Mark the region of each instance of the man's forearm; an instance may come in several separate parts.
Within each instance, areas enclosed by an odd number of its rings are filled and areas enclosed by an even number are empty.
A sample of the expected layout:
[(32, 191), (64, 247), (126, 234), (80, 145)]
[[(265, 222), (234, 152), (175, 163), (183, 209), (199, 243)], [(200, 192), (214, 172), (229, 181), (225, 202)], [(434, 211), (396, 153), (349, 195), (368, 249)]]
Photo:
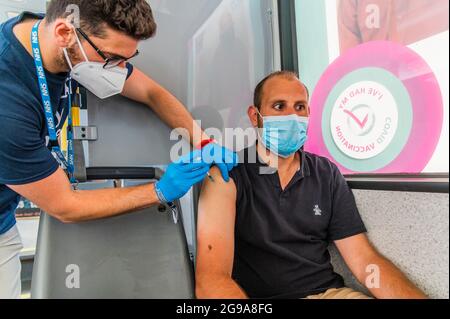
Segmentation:
[(156, 113), (160, 118), (172, 128), (177, 129), (181, 128), (188, 130), (190, 141), (193, 145), (198, 145), (203, 140), (209, 138), (202, 130), (192, 117), (192, 116), (183, 105), (172, 95), (164, 90), (151, 96), (151, 100), (149, 101), (149, 105)]
[(125, 213), (150, 207), (159, 203), (155, 190), (154, 184), (146, 184), (146, 185), (124, 188), (107, 189), (83, 191), (74, 191), (70, 199), (66, 205), (67, 209), (58, 216), (63, 222), (72, 223), (105, 218), (120, 215)]
[(382, 256), (380, 255), (373, 258), (369, 265), (377, 266), (373, 268), (375, 272), (366, 273), (360, 281), (365, 285), (376, 298), (391, 299), (418, 299), (427, 298), (427, 296), (410, 281), (394, 264)]
[(199, 299), (248, 299), (248, 296), (246, 294), (232, 278), (224, 277), (219, 277), (215, 278), (201, 279), (197, 278), (196, 297)]

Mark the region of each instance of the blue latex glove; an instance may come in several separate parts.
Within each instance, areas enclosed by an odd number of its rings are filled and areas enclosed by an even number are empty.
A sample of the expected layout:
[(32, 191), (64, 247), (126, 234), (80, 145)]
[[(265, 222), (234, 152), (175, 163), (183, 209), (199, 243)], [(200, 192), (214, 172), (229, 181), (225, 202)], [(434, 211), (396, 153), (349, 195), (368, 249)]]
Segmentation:
[(217, 166), (220, 170), (223, 178), (226, 182), (230, 182), (229, 173), (233, 168), (237, 166), (239, 162), (239, 158), (237, 154), (227, 148), (223, 147), (216, 143), (211, 143), (202, 148), (202, 160), (204, 163)]
[(204, 163), (201, 159), (201, 151), (197, 150), (181, 158), (176, 162), (169, 165), (161, 180), (156, 183), (155, 186), (157, 193), (162, 194), (164, 198), (161, 198), (167, 202), (172, 202), (184, 196), (190, 189), (194, 185), (204, 180), (205, 177), (211, 166), (211, 164)]

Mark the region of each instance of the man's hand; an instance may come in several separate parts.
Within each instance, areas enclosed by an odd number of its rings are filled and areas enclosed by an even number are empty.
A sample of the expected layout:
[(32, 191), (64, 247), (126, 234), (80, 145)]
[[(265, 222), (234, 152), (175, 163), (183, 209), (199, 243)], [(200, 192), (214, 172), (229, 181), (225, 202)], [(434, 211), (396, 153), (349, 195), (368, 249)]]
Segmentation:
[(172, 202), (184, 196), (189, 191), (191, 187), (200, 182), (203, 181), (210, 168), (211, 164), (208, 164), (202, 161), (202, 155), (199, 150), (191, 153), (181, 158), (177, 161), (169, 165), (161, 180), (156, 183), (155, 187), (157, 192), (163, 195), (161, 198), (167, 202)]
[(230, 182), (229, 173), (232, 169), (238, 165), (239, 159), (238, 155), (232, 151), (215, 143), (210, 143), (202, 149), (202, 161), (207, 164), (212, 165), (216, 165), (219, 169), (223, 178), (226, 182)]

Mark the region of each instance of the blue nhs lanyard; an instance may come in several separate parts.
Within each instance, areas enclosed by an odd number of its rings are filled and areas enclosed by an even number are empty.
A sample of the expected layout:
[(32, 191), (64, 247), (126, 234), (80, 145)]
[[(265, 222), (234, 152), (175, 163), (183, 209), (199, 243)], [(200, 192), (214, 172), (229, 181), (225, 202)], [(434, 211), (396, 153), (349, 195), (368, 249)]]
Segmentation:
[(34, 26), (32, 30), (31, 37), (32, 48), (37, 74), (43, 104), (46, 118), (46, 122), (50, 140), (51, 150), (55, 154), (59, 164), (65, 167), (72, 183), (76, 182), (74, 178), (74, 155), (73, 138), (72, 123), (72, 82), (69, 80), (68, 105), (68, 158), (67, 161), (59, 146), (52, 106), (49, 91), (49, 89), (43, 65), (40, 47), (39, 45), (38, 32), (40, 21), (38, 21)]

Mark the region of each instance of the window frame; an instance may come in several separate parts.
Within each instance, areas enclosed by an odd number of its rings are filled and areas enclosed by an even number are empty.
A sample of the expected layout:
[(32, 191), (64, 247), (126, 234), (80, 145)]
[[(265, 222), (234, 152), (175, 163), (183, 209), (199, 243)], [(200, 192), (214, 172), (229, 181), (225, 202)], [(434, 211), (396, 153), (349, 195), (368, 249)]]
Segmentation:
[[(344, 175), (351, 189), (385, 191), (417, 192), (434, 193), (449, 193), (449, 173), (432, 173), (400, 174), (358, 174)], [(281, 64), (282, 70), (296, 71), (300, 75), (299, 64), (299, 58), (301, 52), (297, 46), (297, 32), (296, 23), (295, 0), (278, 0), (278, 9), (280, 40)]]

